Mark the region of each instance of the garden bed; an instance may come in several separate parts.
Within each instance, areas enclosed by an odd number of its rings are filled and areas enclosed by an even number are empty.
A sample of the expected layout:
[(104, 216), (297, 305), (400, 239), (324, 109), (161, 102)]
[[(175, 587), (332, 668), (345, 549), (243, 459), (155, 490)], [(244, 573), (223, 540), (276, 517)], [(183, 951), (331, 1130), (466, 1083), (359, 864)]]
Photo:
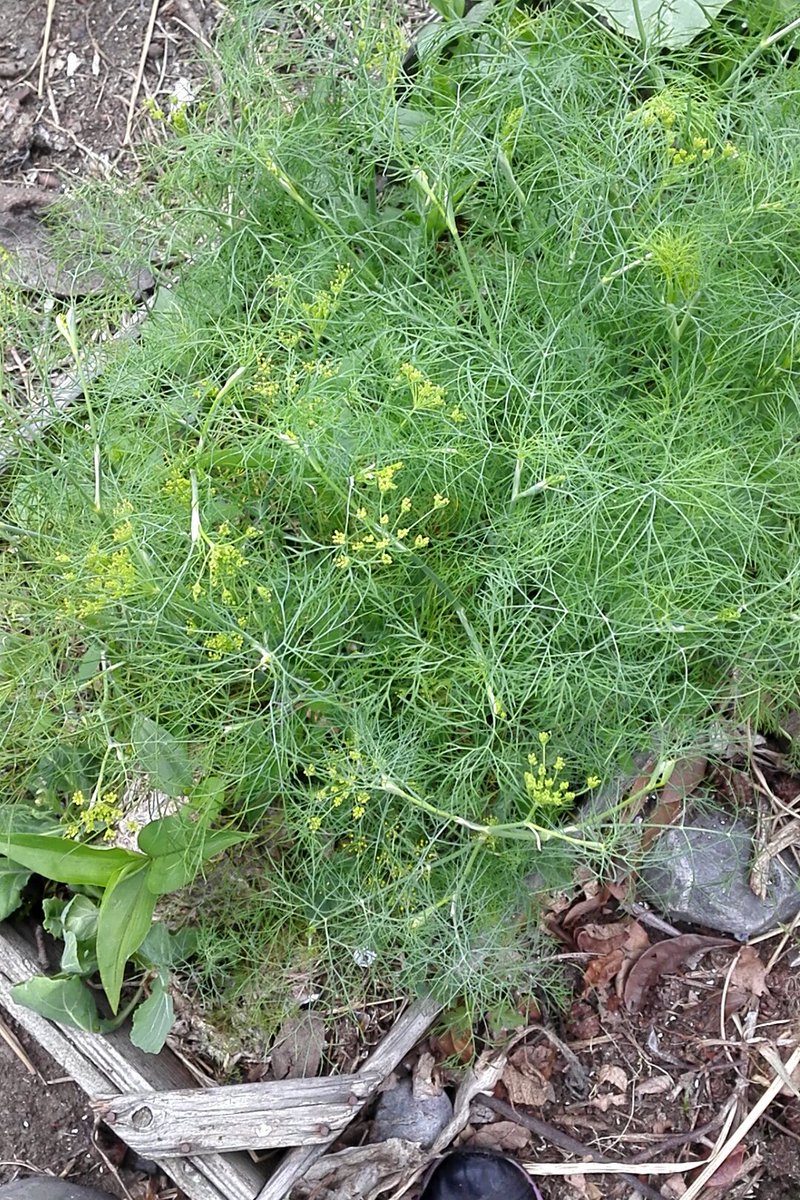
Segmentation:
[[(131, 1038), (154, 1052), (193, 1008), (257, 1070), (292, 1010), (350, 1014), (432, 986), (438, 1005), (461, 1006), (477, 1030), (490, 1014), (563, 1003), (574, 985), (545, 931), (578, 883), (619, 888), (653, 857), (639, 824), (672, 822), (681, 805), (665, 801), (679, 761), (702, 761), (707, 793), (719, 788), (734, 755), (750, 769), (758, 729), (788, 780), (800, 645), (796, 624), (797, 424), (797, 22), (765, 6), (742, 17), (735, 4), (662, 50), (658, 23), (623, 31), (565, 2), (529, 9), (479, 3), (426, 30), (413, 57), (392, 14), (280, 7), (230, 21), (212, 61), (214, 85), (162, 107), (154, 91), (145, 112), (163, 134), (143, 180), (90, 188), (62, 248), (102, 260), (102, 292), (81, 301), (57, 292), (35, 316), (16, 280), (2, 290), (3, 319), (13, 336), (3, 378), (11, 455), (3, 478), (5, 623), (0, 662), (8, 735), (2, 748), (6, 913), (21, 903), (61, 940), (61, 977), (27, 984), (16, 996), (52, 1015), (78, 1012), (91, 1037), (135, 1007)], [(762, 765), (736, 801), (749, 810), (766, 794), (784, 823), (775, 836), (756, 835), (762, 869), (793, 843), (794, 795), (780, 796)], [(610, 1037), (649, 1041), (604, 993), (637, 933), (610, 892), (602, 926), (620, 926), (614, 974), (593, 982)], [(106, 337), (131, 309), (131, 262), (168, 273), (138, 341)], [(31, 428), (32, 381), (46, 389), (58, 348), (71, 359), (72, 391)], [(534, 1036), (510, 1064), (567, 1110)], [(642, 784), (618, 788), (646, 745), (654, 751)], [(604, 1113), (625, 1106), (611, 1096), (579, 1101)]]

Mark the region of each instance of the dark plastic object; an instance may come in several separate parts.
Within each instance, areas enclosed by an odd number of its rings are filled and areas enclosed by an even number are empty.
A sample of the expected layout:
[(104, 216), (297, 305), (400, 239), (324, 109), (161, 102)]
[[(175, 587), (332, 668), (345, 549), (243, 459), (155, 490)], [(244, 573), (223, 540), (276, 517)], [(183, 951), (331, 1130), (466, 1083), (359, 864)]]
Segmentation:
[(0, 1200), (115, 1200), (108, 1193), (79, 1185), (57, 1178), (45, 1176), (34, 1176), (15, 1180), (0, 1187)]
[(538, 1195), (538, 1191), (524, 1170), (511, 1159), (499, 1155), (481, 1151), (455, 1151), (445, 1157), (433, 1168), (419, 1200), (530, 1200)]

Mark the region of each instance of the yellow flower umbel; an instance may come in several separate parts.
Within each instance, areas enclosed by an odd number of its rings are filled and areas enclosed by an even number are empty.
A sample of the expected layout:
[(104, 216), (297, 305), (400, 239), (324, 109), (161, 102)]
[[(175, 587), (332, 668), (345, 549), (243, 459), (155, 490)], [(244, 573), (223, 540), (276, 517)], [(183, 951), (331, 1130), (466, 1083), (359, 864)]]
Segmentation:
[(432, 382), (416, 367), (408, 362), (401, 365), (399, 375), (409, 383), (414, 411), (431, 411), (442, 408), (445, 402), (446, 394), (445, 388)]
[(113, 827), (123, 818), (124, 812), (116, 792), (109, 790), (88, 800), (82, 791), (78, 790), (71, 796), (72, 812), (64, 831), (67, 837), (73, 839), (90, 836), (103, 830), (105, 839), (110, 840), (114, 835)]
[(547, 760), (547, 745), (550, 739), (550, 734), (543, 731), (538, 735), (540, 754), (532, 753), (528, 755), (528, 763), (531, 769), (524, 773), (524, 782), (531, 805), (528, 819), (532, 818), (536, 812), (564, 807), (574, 801), (576, 793), (570, 789), (569, 781), (558, 778), (565, 767), (564, 759), (558, 755), (550, 765)]

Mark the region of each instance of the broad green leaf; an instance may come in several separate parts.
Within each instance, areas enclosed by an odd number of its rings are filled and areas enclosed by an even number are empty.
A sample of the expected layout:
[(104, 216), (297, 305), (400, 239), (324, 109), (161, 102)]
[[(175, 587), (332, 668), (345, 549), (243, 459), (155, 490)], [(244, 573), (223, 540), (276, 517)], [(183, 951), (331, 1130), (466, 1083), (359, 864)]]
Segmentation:
[(41, 834), (13, 834), (0, 837), (0, 854), (5, 854), (15, 862), (49, 879), (67, 884), (105, 886), (124, 866), (142, 863), (142, 855), (119, 848), (90, 847), (61, 837)]
[(31, 872), (6, 858), (1, 858), (0, 863), (0, 920), (4, 920), (14, 912), (20, 904), (22, 891), (30, 878)]
[(137, 953), (137, 957), (150, 965), (158, 967), (168, 967), (172, 965), (174, 958), (173, 936), (162, 922), (154, 922), (151, 926)]
[(130, 1035), (131, 1043), (147, 1053), (158, 1054), (163, 1047), (175, 1020), (173, 1001), (165, 982), (160, 975), (154, 981), (150, 996), (135, 1010)]
[(126, 865), (112, 880), (105, 892), (100, 907), (97, 931), (97, 953), (100, 976), (113, 1012), (117, 1013), (126, 962), (139, 949), (149, 930), (155, 905), (155, 896), (147, 887), (148, 869), (138, 865)]
[[(638, 0), (639, 15), (648, 46), (673, 48), (686, 45), (708, 26), (730, 0), (720, 2), (701, 0)], [(589, 6), (606, 18), (617, 31), (633, 39), (641, 41), (640, 29), (635, 0), (588, 0)]]
[(231, 831), (217, 831), (209, 834), (197, 846), (153, 858), (148, 875), (148, 887), (154, 895), (162, 895), (179, 889), (192, 882), (204, 862), (230, 847), (244, 840), (246, 835)]
[(137, 840), (140, 851), (152, 857), (159, 857), (188, 849), (193, 843), (199, 841), (199, 831), (194, 810), (185, 808), (180, 811), (157, 819), (148, 823), (139, 832)]
[(431, 4), (435, 11), (439, 13), (442, 18), (446, 20), (463, 17), (465, 8), (465, 0), (431, 0)]
[(90, 1032), (100, 1032), (104, 1025), (99, 1017), (92, 994), (82, 981), (77, 977), (63, 978), (38, 976), (11, 988), (10, 996), (15, 1002), (31, 1009), (49, 1019)]
[(145, 715), (137, 714), (133, 722), (131, 738), (138, 761), (147, 773), (154, 787), (172, 797), (182, 796), (192, 787), (192, 766), (184, 747), (166, 730)]
[(186, 851), (198, 856), (200, 860), (212, 857), (237, 841), (243, 839), (246, 835), (229, 831), (207, 832), (197, 821), (194, 809), (187, 807), (178, 812), (148, 823), (138, 834), (138, 846), (143, 853), (155, 858)]
[(57, 897), (51, 897), (43, 900), (43, 929), (55, 938), (62, 939), (64, 935), (63, 914), (69, 902)]
[(63, 937), (64, 945), (61, 958), (61, 971), (65, 973), (87, 976), (94, 974), (98, 967), (95, 940), (80, 942), (72, 930), (66, 930)]
[(209, 775), (200, 780), (192, 789), (192, 804), (194, 808), (201, 810), (209, 821), (219, 813), (225, 803), (226, 785), (225, 779), (219, 776)]
[(196, 931), (191, 928), (184, 928), (172, 933), (161, 921), (152, 924), (145, 939), (136, 954), (136, 959), (149, 966), (167, 969), (184, 960), (194, 951), (196, 944)]
[(99, 912), (97, 904), (85, 895), (77, 894), (67, 904), (62, 913), (61, 919), (64, 930), (72, 932), (79, 942), (92, 941), (96, 937)]

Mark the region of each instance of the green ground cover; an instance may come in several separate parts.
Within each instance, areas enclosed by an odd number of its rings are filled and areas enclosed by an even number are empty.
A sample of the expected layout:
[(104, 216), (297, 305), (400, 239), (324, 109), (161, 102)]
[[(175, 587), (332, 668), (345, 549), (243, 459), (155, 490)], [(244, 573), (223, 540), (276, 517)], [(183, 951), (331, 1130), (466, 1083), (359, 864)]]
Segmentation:
[[(627, 846), (624, 808), (602, 822), (580, 816), (579, 802), (651, 746), (664, 762), (703, 742), (716, 722), (774, 724), (796, 694), (800, 647), (797, 325), (800, 318), (800, 81), (791, 32), (766, 43), (794, 15), (791, 4), (732, 5), (688, 46), (659, 52), (618, 34), (570, 2), (543, 7), (479, 6), (426, 39), (413, 80), (400, 69), (405, 46), (395, 12), (327, 2), (300, 40), (288, 10), (243, 6), (218, 45), (220, 82), (194, 107), (164, 114), (173, 130), (140, 185), (93, 190), (89, 244), (122, 264), (153, 254), (179, 281), (160, 297), (138, 343), (120, 347), (79, 406), (16, 454), (2, 478), (1, 772), (14, 826), (38, 815), (78, 841), (103, 835), (136, 780), (193, 800), (197, 843), (221, 825), (248, 835), (195, 911), (198, 945), (192, 976), (211, 1009), (271, 1021), (298, 975), (314, 977), (329, 1003), (375, 990), (431, 986), (479, 1006), (544, 981), (537, 959), (536, 893), (566, 883), (577, 862), (599, 869)], [(57, 318), (78, 359), (87, 351), (90, 310)], [(6, 324), (20, 323), (20, 300), (9, 287), (2, 294)]]

